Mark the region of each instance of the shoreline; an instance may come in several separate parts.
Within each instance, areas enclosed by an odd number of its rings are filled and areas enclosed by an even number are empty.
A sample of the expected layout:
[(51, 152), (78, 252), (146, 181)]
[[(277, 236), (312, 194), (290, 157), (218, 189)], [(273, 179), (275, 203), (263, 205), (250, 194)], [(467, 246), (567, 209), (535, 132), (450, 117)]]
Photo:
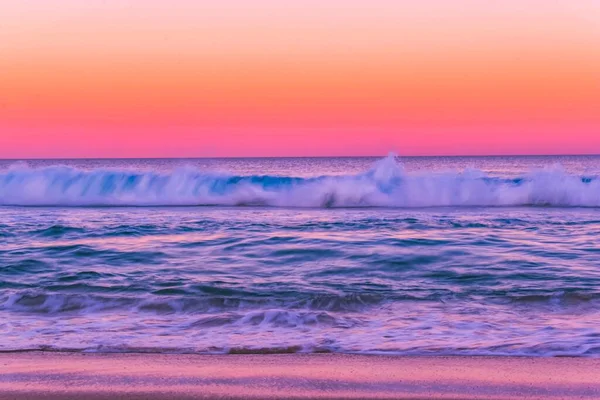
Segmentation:
[(190, 399), (194, 398), (217, 399), (474, 399), (600, 398), (600, 359), (579, 357), (441, 356), (407, 356), (328, 354), (238, 354), (216, 355), (137, 353), (98, 353), (32, 352), (0, 353), (0, 398), (22, 400), (38, 398), (51, 399)]
[(190, 351), (166, 348), (157, 349), (153, 348), (111, 349), (105, 350), (72, 348), (31, 348), (0, 350), (0, 355), (23, 354), (64, 354), (96, 356), (132, 356), (136, 355), (143, 356), (162, 356), (216, 357), (239, 356), (321, 356), (326, 355), (348, 357), (374, 357), (411, 359), (416, 358), (455, 358), (459, 359), (468, 358), (521, 359), (519, 358), (546, 359), (562, 358), (571, 359), (595, 359), (600, 361), (600, 354), (591, 354), (564, 353), (560, 352), (543, 354), (484, 352), (463, 353), (445, 352), (434, 353), (430, 352), (409, 352), (377, 351), (353, 352), (333, 351), (326, 349), (307, 351), (302, 350), (300, 346), (291, 346), (289, 347), (257, 348), (230, 348), (226, 351)]

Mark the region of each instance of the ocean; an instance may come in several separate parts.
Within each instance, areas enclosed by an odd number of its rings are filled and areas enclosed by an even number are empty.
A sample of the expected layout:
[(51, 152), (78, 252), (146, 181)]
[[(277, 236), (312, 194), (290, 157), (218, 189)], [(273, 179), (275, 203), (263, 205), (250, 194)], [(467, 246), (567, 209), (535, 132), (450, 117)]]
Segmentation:
[(524, 157), (389, 157), (382, 158), (318, 158), (63, 160), (0, 161), (0, 351), (42, 350), (100, 352), (239, 353), (322, 352), (414, 355), (479, 355), (600, 356), (600, 156)]

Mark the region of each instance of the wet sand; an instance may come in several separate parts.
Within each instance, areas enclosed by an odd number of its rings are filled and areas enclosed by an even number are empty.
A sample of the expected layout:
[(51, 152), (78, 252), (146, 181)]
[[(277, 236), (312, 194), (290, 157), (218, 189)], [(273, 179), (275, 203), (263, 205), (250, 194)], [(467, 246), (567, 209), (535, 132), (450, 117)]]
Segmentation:
[(333, 399), (485, 399), (588, 398), (600, 398), (600, 359), (578, 358), (480, 357), (413, 357), (322, 354), (238, 355), (101, 354), (88, 354), (44, 352), (0, 353), (0, 399), (176, 399), (306, 399), (310, 398)]

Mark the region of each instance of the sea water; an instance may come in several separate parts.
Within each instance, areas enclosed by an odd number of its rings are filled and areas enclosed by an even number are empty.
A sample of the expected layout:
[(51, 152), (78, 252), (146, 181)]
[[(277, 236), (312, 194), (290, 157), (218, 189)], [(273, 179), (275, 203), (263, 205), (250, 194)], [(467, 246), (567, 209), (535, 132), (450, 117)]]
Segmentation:
[(186, 352), (199, 353), (255, 352), (338, 352), (347, 353), (576, 356), (600, 356), (600, 157), (446, 157), (388, 158), (311, 158), (148, 160), (58, 160), (0, 161), (0, 351), (33, 350)]

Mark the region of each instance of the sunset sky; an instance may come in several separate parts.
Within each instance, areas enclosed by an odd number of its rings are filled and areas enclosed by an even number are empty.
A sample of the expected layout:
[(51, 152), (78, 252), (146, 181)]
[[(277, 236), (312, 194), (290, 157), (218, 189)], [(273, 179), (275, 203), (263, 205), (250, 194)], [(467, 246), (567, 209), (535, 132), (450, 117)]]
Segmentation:
[(0, 158), (380, 155), (393, 151), (402, 155), (523, 154), (567, 154), (600, 153), (600, 0), (515, 0), (495, 1), (467, 0), (218, 0), (53, 0), (0, 1)]

